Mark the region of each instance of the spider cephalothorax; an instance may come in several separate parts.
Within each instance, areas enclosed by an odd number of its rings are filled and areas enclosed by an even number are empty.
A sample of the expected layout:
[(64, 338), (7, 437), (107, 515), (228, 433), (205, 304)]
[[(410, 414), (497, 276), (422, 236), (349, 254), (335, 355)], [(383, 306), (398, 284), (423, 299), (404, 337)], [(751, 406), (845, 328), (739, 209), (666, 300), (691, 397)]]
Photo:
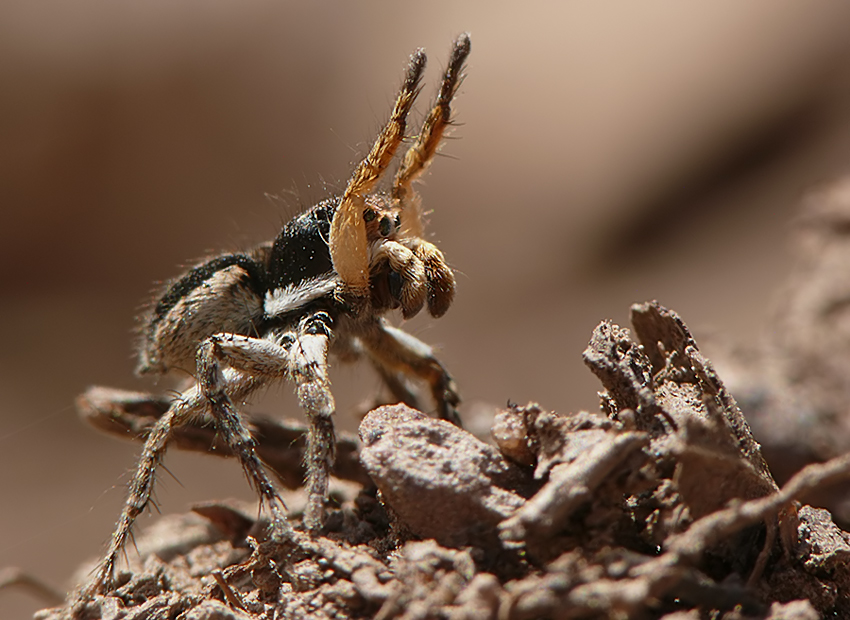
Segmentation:
[(297, 396), (310, 421), (306, 455), (308, 504), (303, 525), (312, 533), (321, 527), (335, 442), (332, 418), (335, 408), (327, 373), (329, 352), (348, 360), (364, 356), (375, 366), (395, 398), (417, 407), (417, 395), (408, 387), (407, 378), (422, 380), (429, 386), (439, 417), (460, 424), (455, 407), (459, 400), (453, 380), (426, 344), (386, 322), (382, 315), (396, 308), (407, 318), (426, 308), (433, 317), (443, 316), (453, 299), (456, 281), (440, 250), (424, 239), (419, 200), (411, 185), (429, 165), (452, 118), (450, 105), (461, 80), (463, 65), (470, 50), (469, 36), (461, 35), (455, 43), (436, 101), (399, 165), (389, 193), (376, 193), (376, 186), (404, 140), (407, 116), (417, 94), (426, 56), (420, 49), (412, 55), (391, 117), (340, 196), (324, 200), (288, 222), (275, 239), (248, 252), (218, 256), (200, 264), (169, 284), (147, 315), (140, 336), (139, 372), (160, 374), (179, 369), (194, 375), (193, 384), (178, 395), (148, 435), (123, 511), (105, 557), (83, 597), (102, 589), (110, 581), (114, 564), (129, 535), (134, 521), (150, 500), (156, 470), (174, 428), (201, 414), (209, 414), (272, 514), (273, 536), (286, 537), (291, 530), (282, 501), (257, 457), (254, 442), (236, 406), (259, 387), (286, 377), (295, 384)]

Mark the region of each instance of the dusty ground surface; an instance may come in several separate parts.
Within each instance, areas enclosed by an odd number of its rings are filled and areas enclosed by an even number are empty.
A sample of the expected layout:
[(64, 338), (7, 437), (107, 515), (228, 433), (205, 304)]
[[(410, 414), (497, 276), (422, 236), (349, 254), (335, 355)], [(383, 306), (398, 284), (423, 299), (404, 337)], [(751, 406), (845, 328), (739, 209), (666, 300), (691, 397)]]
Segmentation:
[[(509, 406), (497, 414), (490, 444), (463, 430), (398, 404), (376, 408), (361, 421), (359, 439), (340, 437), (333, 505), (322, 534), (314, 539), (300, 533), (283, 545), (266, 541), (256, 507), (218, 501), (196, 507), (193, 514), (165, 518), (139, 538), (140, 556), (119, 574), (115, 589), (75, 607), (78, 618), (174, 618), (197, 619), (298, 618), (697, 618), (850, 618), (850, 535), (835, 523), (847, 524), (845, 481), (850, 480), (850, 440), (846, 376), (850, 285), (846, 267), (850, 244), (850, 180), (814, 195), (800, 218), (800, 262), (777, 313), (775, 336), (758, 347), (729, 353), (723, 361), (733, 379), (727, 388), (679, 315), (653, 301), (631, 307), (631, 331), (604, 320), (594, 330), (583, 359), (601, 384), (601, 408), (594, 412), (550, 412), (535, 404)], [(299, 425), (255, 418), (261, 454), (286, 487), (295, 488), (301, 478)], [(166, 405), (126, 392), (122, 406), (108, 409), (97, 391), (89, 394), (85, 415), (99, 427), (142, 436)], [(211, 429), (187, 428), (175, 441), (183, 448), (224, 452)], [(39, 620), (73, 617), (70, 604), (38, 613)], [(733, 394), (737, 393), (761, 440), (758, 444)], [(811, 497), (827, 509), (805, 504)], [(298, 504), (290, 506), (297, 524)]]
[[(189, 515), (165, 518), (139, 539), (140, 557), (118, 576), (116, 587), (102, 596), (38, 613), (39, 619), (84, 618), (175, 618), (198, 619), (375, 617), (380, 618), (526, 618), (641, 617), (702, 618), (707, 611), (724, 618), (816, 618), (823, 614), (850, 615), (850, 535), (835, 526), (829, 512), (794, 502), (807, 492), (850, 475), (850, 456), (806, 468), (779, 490), (737, 404), (699, 349), (679, 316), (654, 302), (632, 307), (633, 338), (629, 331), (604, 321), (597, 328), (583, 357), (604, 386), (603, 411), (559, 415), (534, 405), (508, 407), (497, 415), (492, 446), (452, 425), (398, 404), (371, 411), (361, 423), (359, 450), (352, 438), (342, 437), (336, 476), (351, 483), (339, 487), (323, 534), (314, 538), (301, 534), (284, 544), (264, 541), (265, 522), (256, 519), (257, 509), (225, 502), (204, 504)], [(301, 445), (297, 426), (256, 419), (262, 454), (286, 486), (298, 486)], [(104, 408), (97, 392), (89, 395), (87, 416), (98, 424), (141, 434), (165, 407), (128, 392), (121, 407)], [(214, 429), (187, 428), (175, 441), (184, 448), (207, 449), (216, 442)]]

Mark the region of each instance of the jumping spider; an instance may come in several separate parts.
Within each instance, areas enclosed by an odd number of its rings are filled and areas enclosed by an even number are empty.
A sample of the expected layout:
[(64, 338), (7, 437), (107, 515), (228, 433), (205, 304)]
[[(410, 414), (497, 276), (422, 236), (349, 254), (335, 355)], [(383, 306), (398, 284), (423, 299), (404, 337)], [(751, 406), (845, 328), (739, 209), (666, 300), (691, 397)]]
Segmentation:
[(246, 253), (228, 254), (205, 261), (169, 285), (146, 319), (139, 347), (139, 373), (164, 374), (175, 369), (193, 373), (194, 383), (176, 397), (148, 435), (123, 510), (102, 563), (82, 593), (83, 599), (109, 587), (117, 557), (129, 537), (134, 521), (150, 501), (155, 474), (173, 430), (202, 414), (209, 413), (261, 498), (272, 510), (272, 536), (285, 540), (292, 532), (280, 497), (255, 452), (255, 443), (235, 405), (259, 388), (284, 377), (294, 382), (297, 396), (310, 421), (305, 459), (308, 502), (302, 523), (311, 534), (321, 529), (330, 469), (334, 461), (335, 434), (332, 419), (335, 407), (327, 374), (329, 352), (346, 361), (364, 354), (375, 365), (395, 398), (416, 406), (416, 397), (406, 384), (406, 376), (427, 382), (441, 418), (459, 424), (455, 383), (428, 345), (387, 323), (382, 315), (395, 308), (409, 318), (425, 307), (434, 318), (444, 315), (454, 298), (455, 279), (440, 250), (424, 239), (419, 197), (411, 185), (432, 162), (451, 119), (450, 105), (462, 79), (463, 65), (470, 51), (470, 39), (465, 33), (456, 40), (436, 101), (400, 163), (389, 194), (374, 191), (405, 137), (406, 119), (418, 93), (426, 56), (421, 49), (412, 54), (390, 118), (340, 196), (326, 199), (288, 222), (275, 240)]

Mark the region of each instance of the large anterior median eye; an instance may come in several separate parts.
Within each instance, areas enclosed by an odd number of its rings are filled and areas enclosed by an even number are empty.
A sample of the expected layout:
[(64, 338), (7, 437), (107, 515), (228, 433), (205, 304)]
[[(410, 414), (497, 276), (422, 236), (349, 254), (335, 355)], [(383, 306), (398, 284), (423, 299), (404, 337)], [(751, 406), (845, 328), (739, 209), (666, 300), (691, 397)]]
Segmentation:
[(375, 220), (377, 216), (377, 215), (374, 210), (370, 209), (366, 209), (365, 211), (364, 209), (363, 217), (365, 222), (371, 222)]
[(389, 236), (392, 230), (392, 223), (389, 217), (385, 216), (381, 220), (379, 224), (379, 231), (382, 236), (385, 237)]

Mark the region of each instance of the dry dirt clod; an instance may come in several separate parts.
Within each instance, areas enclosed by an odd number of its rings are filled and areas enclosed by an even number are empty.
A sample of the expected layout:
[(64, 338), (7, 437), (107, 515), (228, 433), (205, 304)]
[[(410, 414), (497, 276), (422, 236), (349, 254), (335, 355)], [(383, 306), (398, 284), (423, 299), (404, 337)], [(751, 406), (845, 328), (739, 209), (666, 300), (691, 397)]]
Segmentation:
[(433, 538), (441, 544), (456, 547), (472, 544), (491, 546), (497, 542), (496, 526), (523, 504), (535, 485), (526, 472), (503, 456), (498, 450), (482, 442), (469, 433), (449, 423), (431, 418), (404, 405), (383, 406), (369, 413), (360, 425), (361, 461), (395, 514), (413, 534), (426, 538)]
[[(839, 529), (832, 521), (831, 516), (827, 510), (805, 506), (799, 511), (800, 519), (800, 535), (798, 553), (805, 558), (807, 568), (829, 574), (838, 575), (843, 574), (846, 579), (850, 577), (850, 534)], [(850, 588), (850, 579), (846, 583)]]
[[(584, 355), (585, 361), (607, 389), (602, 395), (603, 406), (612, 418), (649, 434), (650, 445), (647, 451), (653, 464), (647, 475), (658, 479), (654, 497), (634, 496), (632, 503), (634, 515), (655, 512), (655, 519), (647, 521), (646, 539), (659, 543), (669, 535), (681, 530), (692, 520), (722, 508), (731, 500), (757, 498), (775, 492), (777, 488), (743, 415), (709, 362), (701, 353), (688, 328), (677, 314), (655, 302), (632, 305), (631, 316), (638, 343), (628, 331), (606, 321), (598, 326)], [(735, 554), (735, 543), (722, 554)], [(794, 526), (780, 528), (785, 533)]]

